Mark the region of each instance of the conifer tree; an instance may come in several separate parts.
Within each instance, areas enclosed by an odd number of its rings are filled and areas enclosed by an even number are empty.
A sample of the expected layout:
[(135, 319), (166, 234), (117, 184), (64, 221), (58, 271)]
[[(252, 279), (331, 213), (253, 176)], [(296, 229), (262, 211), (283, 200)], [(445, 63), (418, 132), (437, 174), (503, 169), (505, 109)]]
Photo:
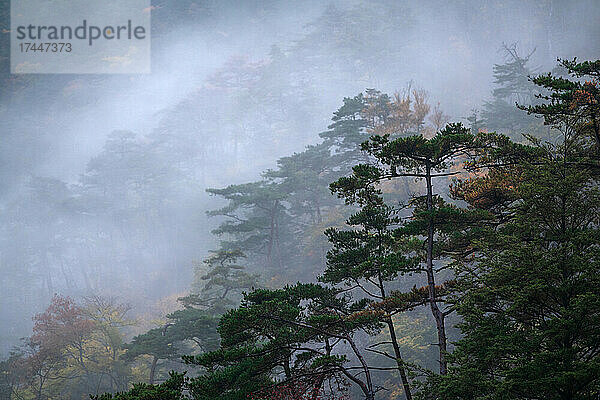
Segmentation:
[(237, 185), (231, 185), (222, 189), (206, 189), (209, 194), (221, 196), (228, 201), (227, 205), (219, 209), (207, 212), (208, 216), (220, 216), (226, 219), (212, 232), (223, 238), (221, 247), (227, 250), (240, 250), (248, 255), (257, 256), (263, 259), (262, 267), (267, 267), (271, 269), (281, 269), (284, 257), (282, 244), (286, 225), (286, 214), (282, 201), (286, 198), (286, 194), (276, 182), (263, 180), (255, 182)]
[[(399, 224), (398, 211), (384, 203), (380, 191), (370, 186), (364, 186), (352, 192), (350, 197), (346, 199), (348, 203), (361, 205), (361, 209), (348, 219), (347, 224), (355, 229), (341, 230), (330, 227), (325, 233), (333, 246), (327, 255), (327, 267), (319, 279), (323, 282), (336, 285), (342, 283), (347, 286), (346, 290), (358, 289), (362, 298), (370, 300), (365, 305), (365, 312), (372, 312), (371, 303), (377, 302), (384, 303), (389, 301), (391, 296), (389, 284), (401, 274), (414, 272), (418, 263), (415, 259), (406, 257), (398, 252), (398, 245), (393, 233), (393, 228)], [(395, 327), (391, 313), (385, 313), (380, 320), (387, 326), (389, 341), (372, 345), (369, 351), (383, 355), (387, 355), (380, 346), (391, 342), (394, 356), (388, 356), (395, 361), (402, 383), (405, 395), (408, 400), (412, 399), (406, 366), (402, 358)]]
[[(600, 324), (598, 286), (600, 282), (599, 248), (600, 196), (596, 159), (594, 83), (542, 75), (533, 81), (551, 91), (543, 105), (522, 108), (544, 117), (545, 123), (552, 126), (557, 139), (553, 142), (542, 142), (531, 137), (530, 148), (521, 154), (501, 149), (485, 156), (479, 161), (489, 169), (488, 175), (474, 178), (463, 184), (459, 191), (472, 206), (491, 205), (499, 211), (496, 227), (472, 244), (477, 250), (471, 259), (462, 261), (458, 270), (458, 291), (455, 302), (463, 321), (459, 326), (464, 335), (451, 358), (450, 375), (431, 379), (423, 394), (423, 398), (464, 399), (534, 399), (593, 399), (600, 394)], [(575, 76), (579, 73), (596, 74), (599, 62), (562, 62)]]
[(245, 272), (245, 266), (238, 264), (238, 260), (247, 258), (241, 250), (229, 250), (219, 249), (203, 261), (202, 265), (196, 266), (195, 279), (192, 285), (192, 294), (179, 299), (185, 307), (195, 307), (219, 316), (229, 309), (238, 305), (243, 291), (247, 291), (258, 287), (258, 275)]
[(372, 185), (390, 179), (402, 177), (411, 177), (425, 180), (424, 195), (413, 199), (414, 208), (413, 221), (400, 230), (397, 234), (412, 236), (416, 241), (420, 240), (425, 251), (419, 250), (419, 245), (412, 249), (421, 255), (421, 269), (426, 275), (427, 300), (436, 323), (438, 338), (440, 373), (444, 375), (447, 371), (446, 355), (447, 351), (447, 337), (445, 323), (445, 319), (450, 310), (442, 310), (439, 305), (441, 300), (438, 294), (445, 290), (442, 282), (436, 282), (436, 269), (433, 261), (444, 256), (443, 246), (444, 240), (452, 238), (452, 232), (463, 232), (474, 221), (481, 217), (447, 204), (439, 195), (434, 194), (433, 179), (455, 175), (461, 171), (448, 171), (458, 159), (476, 151), (485, 142), (484, 138), (479, 139), (460, 124), (450, 124), (429, 140), (420, 135), (414, 135), (392, 139), (388, 133), (381, 136), (375, 135), (362, 145), (363, 150), (376, 160), (373, 164), (361, 164), (354, 167), (352, 176), (341, 178), (331, 185), (332, 190), (350, 202), (360, 201), (360, 192)]
[[(502, 64), (494, 64), (493, 69), (495, 87), (492, 92), (492, 99), (484, 103), (482, 117), (485, 128), (490, 131), (497, 131), (513, 136), (531, 132), (531, 127), (536, 123), (534, 118), (518, 111), (514, 104), (532, 104), (535, 100), (536, 88), (529, 78), (535, 71), (529, 66), (534, 50), (525, 56), (519, 55), (516, 44), (510, 45), (505, 44), (502, 49), (505, 54), (506, 62)], [(520, 140), (521, 136), (514, 139)]]
[(167, 321), (163, 326), (155, 328), (133, 338), (132, 342), (126, 346), (127, 351), (124, 358), (130, 361), (141, 355), (148, 355), (152, 356), (149, 379), (150, 384), (154, 383), (159, 360), (171, 360), (179, 358), (181, 351), (179, 345), (185, 341), (192, 341), (200, 351), (207, 352), (217, 350), (219, 343), (219, 337), (217, 331), (217, 325), (221, 315), (238, 304), (242, 295), (242, 291), (252, 289), (257, 286), (257, 276), (246, 273), (243, 266), (236, 264), (238, 260), (245, 257), (241, 251), (237, 250), (230, 251), (221, 249), (215, 252), (203, 262), (208, 270), (197, 271), (196, 289), (189, 295), (179, 299), (184, 308), (167, 315)]
[(576, 137), (584, 141), (591, 141), (588, 146), (584, 146), (581, 150), (586, 151), (580, 156), (595, 159), (589, 166), (596, 164), (600, 155), (600, 60), (579, 62), (575, 60), (559, 60), (559, 64), (566, 72), (566, 77), (557, 77), (550, 73), (538, 76), (532, 79), (534, 83), (548, 92), (537, 95), (544, 103), (531, 105), (520, 105), (519, 107), (531, 114), (543, 117), (545, 124), (558, 128), (568, 137), (564, 139), (574, 140)]
[[(269, 387), (285, 384), (295, 384), (307, 388), (313, 388), (316, 399), (325, 380), (345, 378), (358, 385), (366, 400), (374, 400), (375, 388), (371, 368), (367, 363), (353, 336), (359, 330), (374, 331), (379, 325), (377, 318), (371, 314), (360, 313), (361, 305), (350, 302), (348, 296), (340, 296), (337, 290), (318, 285), (299, 283), (282, 289), (273, 290), (259, 289), (245, 295), (241, 306), (225, 314), (220, 322), (221, 347), (216, 351), (185, 359), (188, 363), (206, 368), (207, 374), (189, 381), (190, 392), (194, 399), (245, 399), (248, 395)], [(350, 347), (350, 355), (336, 350), (343, 343)]]

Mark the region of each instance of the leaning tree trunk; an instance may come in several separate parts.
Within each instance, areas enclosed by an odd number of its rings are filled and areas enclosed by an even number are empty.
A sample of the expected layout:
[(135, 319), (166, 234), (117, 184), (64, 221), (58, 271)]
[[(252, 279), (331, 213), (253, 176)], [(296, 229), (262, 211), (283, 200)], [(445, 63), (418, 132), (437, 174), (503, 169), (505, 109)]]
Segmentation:
[[(396, 359), (398, 371), (399, 371), (403, 387), (405, 394), (406, 400), (412, 400), (412, 396), (408, 379), (398, 343), (394, 325), (392, 318), (388, 317), (385, 321), (388, 327), (390, 334), (390, 339), (393, 347), (394, 353)], [(381, 296), (384, 301), (387, 298), (382, 278), (380, 273), (378, 276), (379, 285)]]
[(435, 278), (433, 268), (434, 223), (432, 214), (433, 210), (432, 177), (431, 179), (431, 163), (427, 161), (426, 166), (427, 203), (428, 221), (426, 264), (426, 271), (428, 283), (428, 292), (430, 307), (436, 323), (438, 337), (440, 374), (445, 375), (447, 372), (447, 363), (446, 358), (447, 346), (447, 342), (445, 330), (445, 316), (438, 306), (436, 300)]
[(149, 384), (154, 384), (155, 374), (157, 363), (158, 359), (156, 355), (154, 355), (153, 358), (151, 366), (149, 380)]
[(365, 400), (375, 400), (375, 391), (371, 376), (371, 371), (364, 358), (353, 340), (349, 335), (345, 335), (343, 338), (351, 347), (354, 353), (358, 359), (362, 367), (365, 378), (365, 382), (361, 382), (357, 377), (347, 371), (342, 371), (346, 376), (359, 385), (365, 396)]
[(407, 376), (406, 371), (404, 367), (404, 363), (401, 357), (400, 350), (397, 340), (392, 319), (391, 320), (391, 316), (387, 321), (388, 328), (390, 331), (390, 337), (394, 351), (398, 368), (400, 374), (403, 387), (405, 394), (406, 400), (412, 400), (412, 396)]

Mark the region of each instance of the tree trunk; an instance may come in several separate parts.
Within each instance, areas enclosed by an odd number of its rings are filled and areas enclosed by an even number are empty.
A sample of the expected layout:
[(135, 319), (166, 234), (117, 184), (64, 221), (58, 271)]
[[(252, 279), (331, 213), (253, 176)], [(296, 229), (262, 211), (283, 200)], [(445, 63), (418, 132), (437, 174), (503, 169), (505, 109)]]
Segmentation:
[(274, 267), (272, 259), (275, 236), (275, 215), (273, 210), (271, 210), (270, 216), (269, 241), (267, 249), (267, 263), (270, 269)]
[[(443, 313), (439, 308), (436, 301), (435, 284), (435, 278), (433, 268), (434, 225), (433, 218), (430, 214), (428, 218), (427, 248), (426, 261), (426, 269), (428, 284), (428, 291), (430, 307), (435, 320), (438, 336), (440, 374), (444, 376), (447, 372), (447, 363), (446, 359), (447, 343), (445, 329), (445, 317)], [(427, 204), (427, 211), (431, 213), (433, 209), (432, 178), (431, 177), (431, 164), (428, 160), (426, 164)]]
[[(354, 353), (358, 359), (361, 364), (363, 371), (365, 375), (365, 382), (359, 385), (363, 391), (366, 400), (375, 400), (375, 392), (371, 376), (370, 370), (364, 358), (356, 345), (353, 340), (350, 336), (346, 335), (345, 338), (346, 342), (350, 345)], [(358, 379), (354, 376), (346, 371), (346, 376), (353, 380), (357, 383), (359, 383)]]
[[(398, 370), (400, 374), (403, 387), (405, 394), (406, 400), (412, 400), (412, 396), (410, 388), (403, 361), (401, 355), (400, 349), (398, 344), (393, 321), (391, 317), (388, 317), (386, 320), (390, 334), (390, 340), (391, 340), (397, 364)], [(380, 292), (384, 301), (387, 298), (381, 274), (378, 274), (378, 277)]]
[(156, 355), (154, 355), (150, 371), (149, 382), (150, 385), (154, 384), (155, 374), (157, 363), (158, 359)]
[(401, 355), (392, 319), (390, 317), (387, 322), (390, 333), (390, 338), (392, 342), (393, 347), (403, 387), (405, 394), (406, 400), (412, 400), (412, 396), (408, 380)]

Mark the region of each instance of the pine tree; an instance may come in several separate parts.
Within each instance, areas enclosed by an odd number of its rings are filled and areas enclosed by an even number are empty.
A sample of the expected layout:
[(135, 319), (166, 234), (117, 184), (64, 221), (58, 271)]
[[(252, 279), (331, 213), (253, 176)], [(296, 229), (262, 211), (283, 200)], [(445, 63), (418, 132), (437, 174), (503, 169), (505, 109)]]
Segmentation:
[[(456, 344), (449, 375), (431, 380), (423, 393), (425, 398), (462, 399), (534, 399), (592, 399), (600, 395), (600, 323), (598, 287), (600, 280), (599, 250), (600, 195), (596, 157), (594, 84), (543, 75), (533, 80), (551, 91), (542, 97), (547, 103), (525, 108), (532, 113), (542, 115), (546, 124), (554, 127), (555, 142), (542, 142), (531, 137), (530, 148), (522, 155), (502, 149), (484, 157), (483, 163), (490, 171), (488, 175), (471, 179), (460, 190), (473, 206), (493, 206), (498, 217), (496, 227), (472, 245), (477, 249), (472, 259), (464, 261), (458, 271), (458, 292), (455, 302), (463, 321), (459, 326), (464, 336)], [(580, 73), (597, 74), (599, 62), (563, 62), (574, 75)]]
[(192, 294), (179, 299), (185, 307), (194, 307), (204, 310), (213, 315), (220, 315), (229, 309), (238, 305), (243, 292), (258, 287), (259, 276), (245, 271), (245, 266), (238, 264), (238, 260), (247, 258), (241, 250), (227, 250), (221, 249), (213, 252), (211, 256), (204, 260), (203, 265), (196, 266), (195, 279), (192, 285)]
[[(384, 303), (390, 301), (391, 295), (389, 286), (399, 275), (416, 271), (418, 261), (398, 253), (398, 245), (392, 229), (399, 224), (398, 211), (385, 204), (380, 191), (369, 186), (354, 190), (348, 198), (346, 202), (360, 205), (361, 209), (350, 217), (347, 222), (352, 230), (341, 230), (330, 227), (325, 233), (333, 246), (327, 255), (327, 268), (319, 278), (322, 282), (336, 285), (342, 283), (349, 289), (358, 289), (361, 293), (361, 297), (370, 300), (365, 305), (365, 312), (372, 311), (371, 303), (377, 302)], [(373, 344), (369, 350), (378, 354), (386, 354), (380, 346), (391, 342), (395, 361), (401, 378), (405, 395), (408, 400), (412, 399), (406, 366), (402, 358), (395, 327), (391, 313), (385, 313), (381, 320), (387, 327), (389, 341)]]
[[(289, 384), (314, 390), (314, 396), (307, 397), (317, 399), (324, 381), (345, 378), (357, 384), (367, 400), (373, 400), (375, 391), (371, 369), (367, 364), (353, 336), (358, 330), (374, 330), (379, 324), (375, 315), (358, 312), (362, 308), (349, 301), (348, 296), (339, 296), (338, 291), (316, 284), (298, 284), (275, 290), (259, 289), (245, 295), (241, 306), (225, 314), (220, 322), (221, 347), (216, 351), (185, 359), (188, 363), (206, 368), (207, 374), (190, 380), (189, 389), (193, 398), (198, 400), (221, 399), (245, 399), (249, 395), (270, 387)], [(352, 355), (346, 355), (336, 350), (343, 342), (350, 346)]]
[(566, 72), (566, 77), (556, 77), (550, 73), (533, 78), (533, 82), (540, 87), (545, 89), (548, 93), (537, 95), (544, 103), (519, 107), (531, 114), (542, 116), (545, 124), (556, 127), (562, 130), (569, 136), (576, 136), (585, 141), (589, 140), (594, 144), (580, 149), (587, 151), (580, 156), (596, 159), (593, 163), (597, 162), (600, 152), (600, 60), (592, 61), (586, 61), (579, 63), (575, 60), (559, 60), (559, 64)]
[(158, 385), (147, 384), (143, 383), (137, 383), (133, 385), (132, 389), (126, 392), (118, 392), (113, 394), (109, 393), (105, 393), (101, 395), (91, 395), (90, 400), (183, 400), (187, 398), (184, 393), (187, 381), (185, 374), (171, 372), (169, 378), (164, 382)]
[(330, 163), (338, 168), (349, 171), (353, 165), (364, 160), (364, 155), (360, 150), (360, 144), (369, 138), (369, 134), (366, 130), (370, 122), (364, 117), (364, 111), (367, 106), (367, 101), (362, 93), (352, 98), (343, 98), (343, 104), (334, 114), (332, 118), (333, 123), (328, 126), (328, 131), (323, 132), (319, 135), (323, 140), (323, 145), (332, 150)]
[(212, 232), (218, 236), (224, 237), (220, 246), (226, 250), (240, 250), (248, 255), (260, 257), (263, 261), (261, 267), (266, 267), (272, 270), (281, 270), (284, 256), (282, 244), (285, 233), (286, 221), (287, 216), (282, 202), (287, 196), (278, 184), (271, 181), (263, 180), (255, 182), (237, 185), (231, 185), (222, 189), (206, 189), (209, 194), (221, 196), (228, 201), (227, 205), (219, 209), (207, 212), (208, 216), (218, 216), (225, 217), (225, 221)]
[(184, 307), (166, 316), (168, 321), (162, 326), (155, 328), (133, 338), (132, 342), (125, 346), (127, 350), (124, 358), (130, 362), (141, 355), (152, 355), (152, 362), (150, 367), (149, 384), (154, 383), (159, 360), (172, 360), (181, 357), (179, 345), (185, 341), (192, 341), (201, 352), (215, 351), (219, 345), (219, 337), (217, 331), (217, 325), (220, 317), (228, 310), (238, 305), (244, 290), (250, 290), (257, 286), (257, 276), (244, 271), (245, 267), (237, 264), (238, 260), (245, 257), (241, 250), (221, 250), (215, 252), (203, 262), (207, 269), (197, 269), (196, 280), (192, 294), (178, 299)]
[(414, 177), (425, 181), (425, 195), (413, 199), (414, 208), (413, 221), (400, 230), (398, 234), (413, 237), (413, 243), (420, 241), (425, 251), (419, 250), (419, 245), (412, 249), (421, 255), (422, 271), (427, 275), (426, 287), (428, 302), (435, 320), (438, 337), (440, 373), (444, 375), (447, 371), (446, 355), (447, 351), (447, 340), (445, 319), (450, 310), (442, 310), (438, 304), (441, 300), (438, 293), (443, 291), (444, 284), (436, 281), (436, 271), (433, 261), (444, 256), (444, 241), (452, 239), (452, 231), (461, 232), (468, 228), (469, 224), (481, 217), (449, 205), (434, 193), (433, 179), (456, 175), (459, 171), (447, 171), (461, 157), (475, 151), (484, 144), (460, 124), (450, 124), (429, 140), (420, 135), (415, 135), (390, 139), (390, 134), (379, 136), (375, 135), (361, 146), (377, 162), (372, 164), (361, 164), (354, 167), (352, 176), (342, 178), (331, 185), (331, 189), (350, 202), (359, 202), (361, 190), (380, 182), (401, 177)]
[(452, 379), (441, 385), (443, 398), (516, 398), (587, 399), (599, 395), (600, 363), (598, 359), (600, 318), (597, 311), (600, 301), (596, 293), (600, 278), (598, 261), (600, 198), (597, 179), (593, 178), (590, 170), (570, 164), (565, 154), (575, 154), (582, 150), (574, 143), (564, 142), (546, 149), (546, 157), (532, 165), (524, 161), (520, 171), (522, 179), (515, 189), (517, 199), (507, 208), (512, 218), (478, 244), (478, 257), (461, 270), (460, 279), (461, 292), (457, 307), (464, 320), (460, 327), (465, 337), (458, 342), (453, 361)]
[[(510, 46), (504, 44), (503, 49), (507, 61), (503, 64), (494, 64), (493, 69), (495, 87), (492, 92), (492, 100), (485, 102), (482, 113), (483, 123), (487, 130), (501, 132), (508, 135), (514, 136), (531, 131), (531, 127), (535, 125), (536, 119), (516, 110), (515, 104), (533, 104), (535, 100), (536, 88), (529, 78), (535, 71), (529, 67), (530, 59), (534, 52), (533, 51), (526, 56), (520, 56), (515, 43)], [(520, 140), (521, 136), (514, 139)]]

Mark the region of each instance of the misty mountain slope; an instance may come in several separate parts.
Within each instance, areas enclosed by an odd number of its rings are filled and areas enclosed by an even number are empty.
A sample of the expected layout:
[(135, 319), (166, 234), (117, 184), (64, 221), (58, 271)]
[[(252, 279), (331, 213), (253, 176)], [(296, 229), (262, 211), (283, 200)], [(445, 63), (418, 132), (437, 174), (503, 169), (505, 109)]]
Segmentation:
[[(458, 121), (490, 96), (493, 64), (502, 61), (501, 44), (517, 42), (526, 54), (537, 46), (532, 62), (537, 66), (553, 65), (555, 56), (595, 57), (598, 9), (593, 2), (515, 1), (489, 3), (462, 1), (452, 7), (442, 0), (418, 3), (389, 1), (366, 2), (262, 2), (178, 1), (156, 3), (153, 18), (153, 74), (145, 76), (8, 75), (7, 35), (3, 33), (0, 117), (3, 122), (0, 146), (0, 177), (2, 221), (0, 259), (3, 325), (16, 327), (2, 333), (2, 347), (5, 351), (30, 329), (30, 318), (56, 292), (79, 295), (95, 292), (120, 295), (127, 301), (143, 303), (188, 288), (194, 259), (202, 258), (215, 242), (209, 231), (216, 222), (206, 220), (205, 211), (217, 205), (203, 190), (258, 179), (262, 171), (275, 166), (276, 160), (317, 142), (343, 98), (373, 87), (392, 93), (406, 88), (408, 84), (427, 90), (433, 103), (440, 101), (442, 110)], [(6, 7), (2, 7), (3, 25), (7, 20)]]

